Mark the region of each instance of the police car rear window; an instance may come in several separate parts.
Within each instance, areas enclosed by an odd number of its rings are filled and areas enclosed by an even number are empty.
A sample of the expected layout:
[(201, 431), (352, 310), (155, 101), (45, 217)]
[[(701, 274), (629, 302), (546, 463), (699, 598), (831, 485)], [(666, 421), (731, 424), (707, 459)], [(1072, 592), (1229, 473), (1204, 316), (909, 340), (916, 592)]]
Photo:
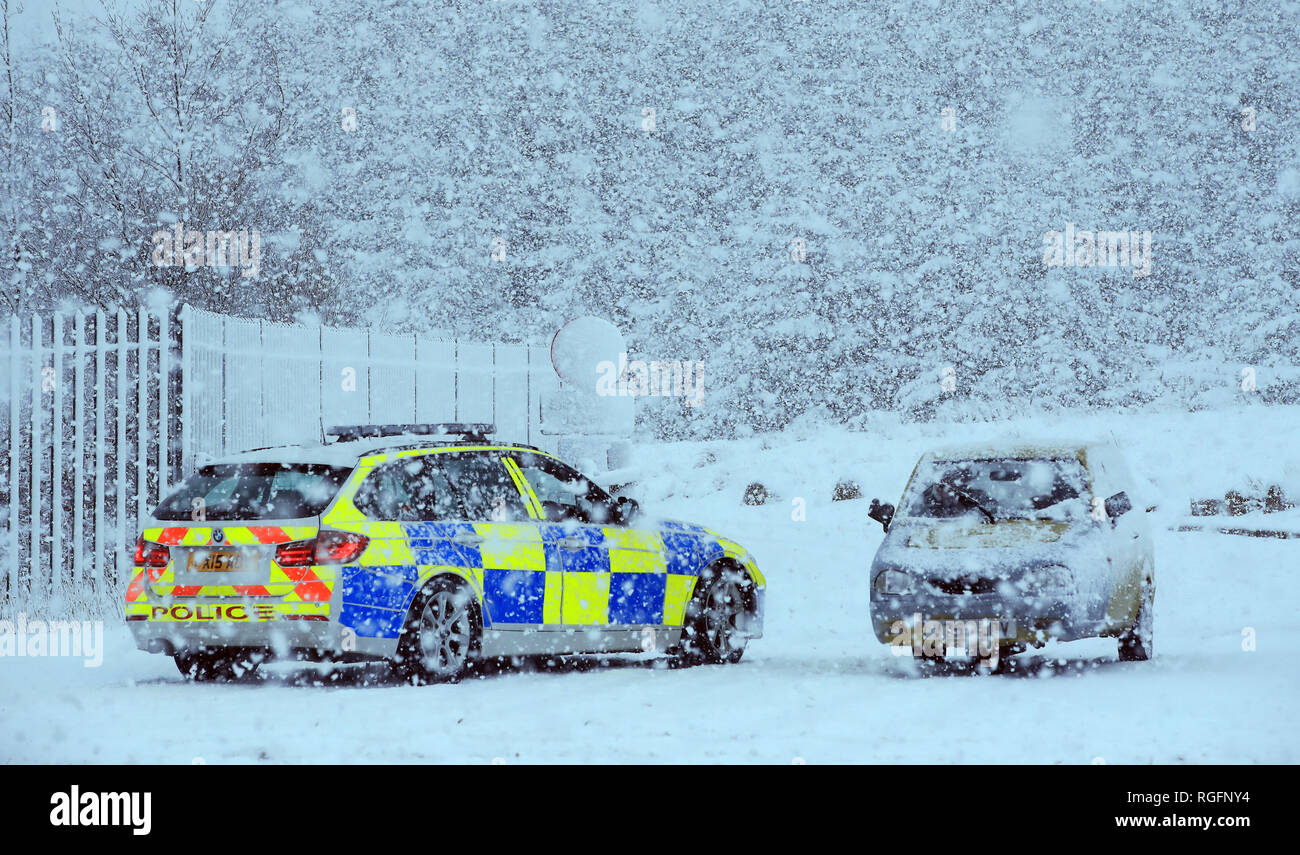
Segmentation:
[(351, 468), (311, 464), (252, 463), (248, 464), (216, 464), (202, 467), (187, 479), (159, 505), (154, 515), (159, 520), (284, 520), (317, 516), (328, 506), (351, 472)]

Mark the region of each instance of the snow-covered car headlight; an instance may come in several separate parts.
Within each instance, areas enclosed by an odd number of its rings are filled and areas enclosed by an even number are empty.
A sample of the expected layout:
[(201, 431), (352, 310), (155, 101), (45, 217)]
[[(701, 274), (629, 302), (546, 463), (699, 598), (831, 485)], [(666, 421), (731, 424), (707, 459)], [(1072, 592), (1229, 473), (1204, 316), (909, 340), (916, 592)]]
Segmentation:
[(1025, 573), (1016, 586), (1025, 592), (1069, 590), (1073, 588), (1075, 583), (1073, 572), (1067, 566), (1056, 564), (1037, 567)]
[(875, 589), (878, 594), (897, 595), (910, 593), (913, 588), (913, 578), (906, 573), (895, 570), (884, 570), (875, 577)]

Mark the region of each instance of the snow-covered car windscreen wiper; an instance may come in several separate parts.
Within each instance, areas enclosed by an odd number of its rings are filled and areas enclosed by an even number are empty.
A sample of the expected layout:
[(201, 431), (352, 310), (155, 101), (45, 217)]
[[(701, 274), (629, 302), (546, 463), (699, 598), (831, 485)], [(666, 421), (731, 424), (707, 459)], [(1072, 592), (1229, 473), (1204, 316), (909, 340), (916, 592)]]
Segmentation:
[(977, 500), (966, 491), (964, 489), (951, 484), (945, 485), (956, 495), (972, 507), (982, 512), (988, 519), (991, 523), (996, 522), (994, 514), (986, 508)]

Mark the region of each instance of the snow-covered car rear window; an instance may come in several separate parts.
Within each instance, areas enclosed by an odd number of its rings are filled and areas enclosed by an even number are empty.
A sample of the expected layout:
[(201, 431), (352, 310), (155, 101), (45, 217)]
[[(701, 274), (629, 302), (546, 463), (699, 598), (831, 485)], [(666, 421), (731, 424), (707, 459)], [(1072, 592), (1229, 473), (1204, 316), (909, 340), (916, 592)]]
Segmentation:
[(154, 515), (159, 520), (227, 520), (296, 519), (318, 515), (327, 507), (351, 472), (350, 468), (311, 464), (252, 463), (248, 464), (216, 464), (202, 467), (187, 479), (159, 505)]
[(1047, 459), (1007, 459), (934, 460), (922, 465), (912, 480), (904, 506), (904, 516), (927, 518), (952, 518), (972, 514), (995, 520), (1075, 520), (1089, 513), (1086, 470), (1077, 458)]

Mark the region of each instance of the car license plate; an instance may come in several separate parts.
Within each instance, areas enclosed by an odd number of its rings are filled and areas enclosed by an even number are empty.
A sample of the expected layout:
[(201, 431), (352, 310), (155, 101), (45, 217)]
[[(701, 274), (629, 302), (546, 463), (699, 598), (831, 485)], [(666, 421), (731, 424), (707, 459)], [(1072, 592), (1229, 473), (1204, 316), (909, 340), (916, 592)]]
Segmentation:
[(244, 556), (241, 552), (231, 550), (227, 551), (208, 551), (204, 553), (191, 553), (188, 562), (188, 569), (193, 572), (236, 572), (242, 569), (244, 564)]
[(974, 658), (979, 655), (980, 644), (989, 645), (995, 633), (999, 642), (1014, 639), (1018, 631), (1015, 618), (962, 618), (925, 616), (920, 629), (923, 638), (933, 637), (938, 643), (937, 647), (927, 648), (923, 645), (923, 649), (935, 649), (934, 654), (924, 653), (922, 655), (938, 655), (940, 650), (944, 656)]

